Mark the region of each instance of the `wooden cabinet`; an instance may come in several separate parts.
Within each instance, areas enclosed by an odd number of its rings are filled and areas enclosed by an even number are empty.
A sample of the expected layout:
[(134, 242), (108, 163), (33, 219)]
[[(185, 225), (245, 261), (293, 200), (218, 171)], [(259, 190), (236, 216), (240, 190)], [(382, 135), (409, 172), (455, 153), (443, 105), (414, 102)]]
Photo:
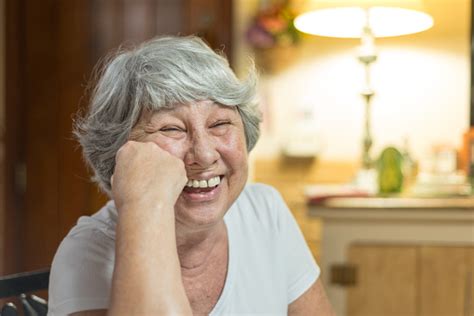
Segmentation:
[(392, 316), (413, 316), (417, 315), (417, 290), (416, 286), (417, 272), (417, 251), (415, 247), (390, 246), (372, 245), (359, 245), (349, 247), (348, 261), (356, 267), (356, 285), (348, 288), (347, 302), (348, 306), (348, 315), (353, 316), (375, 316), (379, 315)]
[(420, 293), (419, 308), (421, 316), (441, 316), (450, 315), (457, 316), (474, 315), (474, 286), (472, 277), (474, 273), (474, 263), (473, 259), (474, 251), (474, 247), (423, 246), (419, 248), (419, 255), (418, 262), (420, 267), (419, 284), (418, 283)]
[(439, 246), (391, 245), (356, 244), (349, 247), (348, 262), (356, 266), (356, 284), (347, 290), (347, 315), (352, 316), (390, 315), (449, 316), (472, 316), (474, 312), (472, 304), (473, 300), (474, 287), (472, 280), (474, 269), (473, 259), (474, 247)]
[[(329, 297), (338, 316), (355, 315), (373, 316), (386, 315), (401, 315), (474, 316), (473, 296), (474, 252), (474, 198), (428, 199), (388, 198), (361, 198), (357, 199), (332, 199), (324, 204), (310, 206), (309, 215), (322, 221), (321, 260), (322, 279)], [(355, 267), (356, 280), (354, 285), (347, 285), (334, 278), (335, 267)]]

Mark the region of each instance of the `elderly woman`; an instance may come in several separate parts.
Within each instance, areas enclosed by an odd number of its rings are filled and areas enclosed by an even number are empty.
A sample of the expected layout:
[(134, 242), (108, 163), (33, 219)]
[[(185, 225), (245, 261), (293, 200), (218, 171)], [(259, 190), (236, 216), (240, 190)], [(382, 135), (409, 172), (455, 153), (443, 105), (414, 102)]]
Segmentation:
[(319, 271), (291, 214), (279, 194), (273, 188), (260, 184), (246, 185), (248, 173), (248, 153), (254, 146), (259, 136), (260, 115), (255, 100), (255, 76), (253, 68), (246, 81), (238, 81), (225, 58), (217, 54), (197, 37), (161, 37), (150, 41), (133, 50), (119, 53), (104, 68), (94, 91), (88, 113), (77, 122), (76, 134), (82, 146), (85, 158), (94, 171), (96, 181), (112, 199), (92, 217), (82, 217), (61, 244), (52, 264), (49, 297), (49, 315), (87, 315), (238, 314), (282, 314), (333, 315), (319, 279)]

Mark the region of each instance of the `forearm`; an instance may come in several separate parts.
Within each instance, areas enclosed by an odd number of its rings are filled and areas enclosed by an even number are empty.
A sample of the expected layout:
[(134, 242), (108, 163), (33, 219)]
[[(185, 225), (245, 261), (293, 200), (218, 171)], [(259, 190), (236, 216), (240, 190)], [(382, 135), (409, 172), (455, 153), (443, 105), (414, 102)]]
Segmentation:
[(116, 230), (116, 256), (112, 287), (111, 303), (109, 314), (114, 315), (192, 314), (182, 283), (179, 261), (177, 253), (175, 231), (174, 214), (173, 210), (168, 210), (163, 206), (158, 206), (153, 209), (144, 210), (143, 207), (129, 205), (119, 210), (119, 217)]
[(289, 305), (288, 311), (288, 315), (311, 315), (332, 316), (336, 316), (330, 303), (323, 287), (321, 279), (318, 279), (310, 288), (297, 299)]

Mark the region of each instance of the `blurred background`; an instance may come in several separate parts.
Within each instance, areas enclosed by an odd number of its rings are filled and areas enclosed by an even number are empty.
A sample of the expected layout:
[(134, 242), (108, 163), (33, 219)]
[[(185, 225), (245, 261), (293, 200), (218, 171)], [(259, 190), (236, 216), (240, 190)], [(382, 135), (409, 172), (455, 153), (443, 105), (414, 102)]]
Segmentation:
[[(95, 213), (106, 200), (90, 180), (77, 143), (73, 140), (71, 130), (74, 114), (88, 103), (87, 85), (94, 66), (101, 58), (121, 45), (130, 46), (162, 34), (197, 34), (226, 55), (236, 73), (243, 78), (253, 58), (260, 73), (259, 97), (264, 119), (261, 138), (251, 155), (251, 181), (268, 183), (279, 189), (298, 222), (314, 256), (323, 268), (323, 278), (338, 315), (474, 315), (474, 199), (472, 193), (474, 174), (474, 112), (472, 98), (472, 0), (83, 0), (0, 0), (0, 166), (3, 175), (0, 179), (0, 271), (2, 275), (48, 267), (60, 242), (80, 216)], [(295, 27), (295, 19), (305, 13), (331, 8), (360, 7), (368, 11), (377, 4), (414, 9), (428, 17), (428, 26), (398, 36), (380, 37), (375, 23), (362, 25), (353, 37), (308, 34)], [(335, 16), (328, 19), (327, 29), (347, 27), (350, 19)], [(382, 26), (392, 22), (396, 29), (409, 26), (408, 20), (389, 18), (382, 19)]]

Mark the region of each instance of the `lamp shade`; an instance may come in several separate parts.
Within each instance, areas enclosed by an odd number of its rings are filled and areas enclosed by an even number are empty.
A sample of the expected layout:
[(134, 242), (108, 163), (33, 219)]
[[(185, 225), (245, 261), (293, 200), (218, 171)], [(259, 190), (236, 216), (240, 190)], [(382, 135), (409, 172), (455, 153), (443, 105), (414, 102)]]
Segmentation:
[(364, 27), (369, 26), (374, 37), (385, 37), (405, 35), (420, 32), (429, 29), (433, 24), (433, 20), (431, 16), (423, 11), (423, 4), (420, 0), (313, 0), (308, 2), (302, 13), (297, 17), (294, 22), (296, 28), (305, 33), (322, 36), (348, 38), (358, 38), (362, 36)]

